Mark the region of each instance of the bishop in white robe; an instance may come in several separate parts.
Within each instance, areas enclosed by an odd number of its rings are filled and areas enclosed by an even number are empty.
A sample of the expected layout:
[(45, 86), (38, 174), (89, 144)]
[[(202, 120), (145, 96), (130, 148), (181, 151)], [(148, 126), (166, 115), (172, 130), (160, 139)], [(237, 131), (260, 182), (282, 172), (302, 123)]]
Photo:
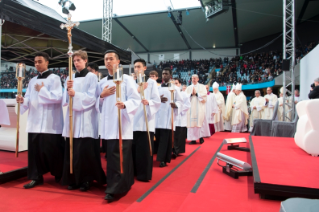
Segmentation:
[(36, 54), (34, 61), (35, 62), (35, 66), (39, 74), (31, 79), (30, 81), (24, 97), (17, 97), (17, 102), (21, 103), (20, 113), (23, 114), (28, 110), (27, 128), (28, 136), (28, 164), (27, 177), (32, 181), (24, 186), (25, 189), (32, 188), (35, 186), (43, 184), (43, 175), (49, 172), (54, 176), (57, 182), (61, 180), (63, 168), (64, 146), (64, 140), (62, 136), (63, 123), (62, 98), (62, 87), (60, 77), (48, 71), (49, 57), (46, 53), (41, 52)]
[(187, 140), (191, 140), (190, 144), (196, 144), (196, 140), (200, 139), (200, 143), (201, 143), (205, 142), (203, 138), (201, 138), (200, 132), (204, 122), (206, 112), (206, 108), (207, 92), (205, 86), (199, 83), (198, 84), (199, 79), (198, 75), (193, 74), (195, 75), (192, 75), (192, 85), (188, 86), (186, 90), (187, 95), (189, 95), (191, 99), (191, 108), (188, 110), (187, 115), (187, 126), (188, 130), (187, 135)]
[(209, 125), (212, 124), (214, 127), (214, 115), (218, 113), (219, 109), (215, 96), (209, 92), (209, 86), (207, 85), (205, 85), (207, 92), (206, 111), (205, 119), (204, 120), (200, 133), (201, 138), (209, 137), (213, 134), (210, 129), (211, 129)]
[[(170, 163), (172, 154), (172, 129), (171, 110), (173, 110), (173, 119), (175, 120), (180, 112), (182, 108), (183, 104), (183, 100), (180, 94), (179, 88), (175, 87), (174, 96), (174, 102), (171, 102), (171, 93), (169, 89), (169, 82), (172, 76), (170, 68), (165, 68), (162, 73), (162, 78), (164, 82), (162, 83), (161, 87), (158, 87), (161, 100), (161, 105), (159, 110), (156, 115), (156, 131), (155, 135), (156, 139), (155, 145), (158, 145), (157, 152), (157, 158), (156, 160), (160, 162), (160, 167), (165, 167), (167, 163)], [(173, 129), (175, 132), (175, 124)]]
[(263, 115), (263, 111), (265, 103), (265, 101), (261, 94), (259, 90), (256, 90), (255, 93), (255, 98), (253, 98), (250, 104), (251, 111), (250, 120), (250, 129), (249, 131), (251, 132), (253, 128), (254, 120), (257, 119), (262, 119)]
[(273, 88), (269, 87), (267, 89), (267, 95), (264, 96), (265, 101), (264, 108), (263, 119), (272, 119), (273, 114), (274, 112), (274, 108), (278, 100), (277, 96), (276, 95), (272, 93), (272, 89)]
[(225, 131), (224, 130), (224, 120), (225, 102), (223, 94), (219, 91), (219, 84), (215, 82), (214, 81), (213, 88), (214, 93), (219, 109), (219, 110), (217, 114), (215, 114), (214, 119), (214, 124), (215, 132)]
[[(280, 90), (280, 97), (278, 99), (278, 106), (277, 117), (278, 121), (283, 121), (284, 112), (283, 109), (284, 106), (283, 101), (283, 86)], [(290, 109), (288, 105), (285, 105), (285, 113), (287, 114), (285, 120), (286, 121), (290, 121), (291, 119), (291, 113), (287, 111), (291, 110)], [(286, 103), (291, 103), (292, 99), (291, 97), (286, 96)]]
[(225, 130), (230, 131), (232, 130), (232, 124), (231, 126), (232, 116), (232, 107), (234, 102), (235, 96), (236, 98), (235, 89), (235, 84), (233, 84), (232, 89), (229, 93), (226, 100), (226, 105), (224, 113), (224, 126)]
[(236, 96), (233, 107), (234, 110), (232, 120), (232, 126), (233, 126), (232, 130), (233, 134), (235, 132), (245, 132), (247, 131), (247, 127), (249, 115), (247, 106), (247, 102), (246, 97), (242, 91), (242, 85), (238, 83), (236, 86)]
[[(117, 52), (113, 50), (109, 50), (105, 52), (104, 61), (109, 73), (106, 77), (99, 82), (97, 91), (98, 95), (98, 103), (102, 118), (101, 127), (101, 138), (107, 142), (107, 183), (105, 200), (112, 201), (114, 200), (114, 195), (128, 192), (134, 183), (134, 172), (132, 151), (133, 133), (133, 127), (134, 117), (140, 105), (141, 98), (137, 91), (136, 84), (132, 77), (125, 74), (123, 76), (123, 80), (121, 84), (121, 99), (117, 101), (115, 91), (115, 84), (113, 80), (113, 75), (117, 74), (117, 70), (113, 70), (113, 65), (119, 66), (120, 60)], [(118, 108), (121, 108), (122, 132), (122, 140), (123, 144), (122, 149), (123, 155), (123, 159), (122, 163), (123, 167), (123, 173), (121, 173), (121, 162), (119, 152), (119, 138), (118, 115)]]
[[(98, 139), (98, 125), (99, 119), (98, 113), (95, 107), (97, 99), (96, 94), (96, 90), (98, 81), (97, 77), (86, 69), (86, 64), (88, 59), (86, 51), (76, 51), (73, 55), (73, 59), (77, 72), (73, 74), (72, 81), (67, 78), (63, 95), (63, 106), (68, 106), (65, 118), (65, 124), (63, 130), (63, 135), (66, 139), (63, 177), (62, 178), (62, 185), (68, 185), (68, 190), (73, 190), (78, 188), (82, 191), (86, 191), (90, 188), (90, 184), (95, 180), (102, 185), (106, 183), (106, 177), (101, 165), (100, 154), (100, 143)], [(70, 154), (69, 131), (69, 102), (71, 96), (73, 99), (73, 174), (70, 173)]]
[[(144, 99), (142, 100), (134, 117), (133, 128), (133, 144), (132, 148), (133, 152), (133, 156), (134, 172), (137, 180), (142, 181), (148, 181), (152, 179), (153, 161), (153, 157), (150, 151), (150, 147), (146, 125), (144, 111), (144, 104), (145, 106), (147, 115), (149, 132), (151, 143), (151, 149), (154, 145), (155, 121), (155, 116), (160, 107), (161, 103), (158, 89), (156, 81), (150, 78), (144, 84)], [(138, 59), (134, 61), (134, 67), (135, 71), (146, 70), (146, 61), (142, 59)], [(140, 87), (137, 87), (138, 92), (140, 93)]]

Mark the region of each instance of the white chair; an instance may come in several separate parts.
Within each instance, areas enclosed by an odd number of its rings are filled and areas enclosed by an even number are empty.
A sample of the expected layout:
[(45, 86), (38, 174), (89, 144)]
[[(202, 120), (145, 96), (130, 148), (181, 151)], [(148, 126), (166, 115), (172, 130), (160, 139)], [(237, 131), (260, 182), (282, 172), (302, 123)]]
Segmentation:
[(309, 154), (313, 156), (318, 156), (319, 154), (319, 118), (318, 113), (319, 103), (319, 99), (315, 100), (308, 100), (302, 101), (297, 104), (296, 108), (299, 118), (297, 125), (297, 130), (294, 138), (295, 140), (296, 145), (298, 146)]

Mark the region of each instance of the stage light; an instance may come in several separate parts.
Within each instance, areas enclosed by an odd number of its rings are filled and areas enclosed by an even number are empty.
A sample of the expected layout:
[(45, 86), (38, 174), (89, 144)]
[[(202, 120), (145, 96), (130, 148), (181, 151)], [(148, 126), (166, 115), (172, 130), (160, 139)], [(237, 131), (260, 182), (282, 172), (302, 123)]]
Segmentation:
[(177, 26), (178, 25), (182, 25), (182, 11), (179, 11), (178, 14), (176, 21)]
[[(245, 143), (248, 141), (244, 138), (231, 138), (229, 139), (225, 139), (223, 140), (223, 144), (231, 144), (226, 148), (229, 150), (238, 150), (243, 151), (250, 152), (250, 149), (246, 147), (239, 147), (238, 143)], [(215, 44), (213, 47), (215, 48)]]
[(172, 13), (168, 12), (168, 17), (171, 18), (171, 14)]
[(73, 11), (76, 9), (75, 4), (68, 0), (60, 0), (59, 3), (62, 7), (62, 12), (65, 14), (69, 14), (71, 9), (72, 12)]
[[(217, 155), (217, 164), (223, 168), (223, 173), (224, 173), (236, 179), (240, 176), (252, 176), (252, 170), (251, 165), (245, 162), (218, 152)], [(222, 161), (226, 163), (226, 166), (220, 165), (219, 161)], [(239, 169), (237, 169), (233, 168), (235, 167)]]
[(191, 14), (190, 13), (186, 8), (186, 14), (187, 16)]
[(203, 10), (205, 14), (206, 18), (210, 18), (217, 14), (222, 13), (220, 12), (225, 11), (229, 9), (229, 2), (224, 2), (221, 0), (200, 0), (202, 7)]

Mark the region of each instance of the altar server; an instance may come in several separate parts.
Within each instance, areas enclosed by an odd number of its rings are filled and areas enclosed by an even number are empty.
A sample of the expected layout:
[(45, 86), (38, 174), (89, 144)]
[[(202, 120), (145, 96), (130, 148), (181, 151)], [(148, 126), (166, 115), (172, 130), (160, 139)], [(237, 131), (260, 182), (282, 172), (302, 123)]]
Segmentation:
[[(121, 84), (121, 100), (117, 101), (115, 91), (116, 84), (113, 81), (113, 75), (117, 71), (112, 69), (114, 65), (119, 65), (120, 61), (119, 54), (114, 50), (109, 50), (105, 52), (104, 61), (105, 65), (108, 70), (109, 74), (98, 83), (98, 102), (101, 113), (102, 120), (101, 125), (101, 138), (107, 142), (107, 183), (105, 200), (112, 201), (114, 200), (114, 195), (123, 194), (129, 191), (134, 182), (134, 175), (132, 151), (133, 129), (133, 120), (139, 107), (141, 100), (140, 96), (137, 91), (136, 84), (132, 77), (125, 74), (123, 74), (123, 80)], [(118, 108), (121, 109), (122, 131), (123, 170), (121, 174), (121, 167), (119, 143)]]
[(251, 111), (250, 120), (250, 129), (249, 131), (251, 132), (253, 128), (254, 120), (257, 119), (262, 119), (264, 106), (265, 102), (264, 98), (261, 95), (260, 91), (258, 90), (256, 90), (255, 93), (255, 98), (253, 98), (250, 104)]
[[(175, 87), (174, 96), (174, 101), (175, 102), (171, 103), (171, 93), (168, 88), (169, 87), (169, 83), (171, 79), (171, 68), (164, 68), (162, 75), (163, 82), (161, 86), (158, 87), (161, 100), (161, 105), (159, 110), (156, 115), (156, 142), (158, 146), (157, 154), (157, 158), (156, 160), (160, 162), (160, 167), (165, 167), (171, 161), (172, 149), (172, 137), (171, 116), (171, 110), (174, 110), (174, 121), (182, 108), (183, 104), (183, 100), (180, 94), (179, 88)], [(175, 124), (174, 126), (174, 132), (175, 130)]]
[(236, 96), (235, 91), (236, 91), (235, 86), (236, 88), (235, 84), (233, 84), (232, 89), (229, 93), (226, 100), (226, 105), (224, 113), (225, 123), (224, 122), (225, 130), (230, 131), (232, 130), (231, 119), (232, 121), (232, 108), (234, 100)]
[(218, 113), (214, 115), (214, 122), (215, 132), (225, 131), (224, 130), (224, 117), (225, 106), (225, 102), (223, 94), (219, 91), (219, 84), (216, 82), (214, 82), (213, 85), (213, 89), (214, 93), (219, 109)]
[(242, 85), (238, 83), (236, 86), (236, 97), (234, 101), (233, 107), (232, 128), (232, 132), (245, 132), (247, 131), (247, 127), (249, 115), (248, 113), (247, 102), (246, 97), (242, 91)]
[[(148, 181), (152, 179), (153, 161), (153, 156), (151, 156), (150, 148), (146, 126), (144, 111), (143, 105), (145, 105), (147, 115), (149, 132), (151, 141), (151, 147), (155, 146), (154, 145), (155, 121), (155, 115), (159, 109), (161, 103), (157, 83), (154, 79), (149, 78), (144, 84), (144, 98), (141, 103), (134, 117), (133, 132), (133, 147), (132, 145), (133, 155), (134, 171), (137, 180), (142, 181)], [(135, 72), (142, 70), (144, 71), (147, 69), (145, 60), (141, 59), (134, 60), (134, 68)], [(136, 89), (140, 92), (140, 86)]]
[(190, 144), (196, 144), (196, 140), (200, 139), (200, 143), (204, 143), (204, 139), (200, 136), (201, 126), (202, 128), (203, 124), (205, 117), (206, 112), (206, 108), (207, 92), (205, 86), (199, 83), (198, 84), (199, 79), (198, 75), (194, 74), (193, 76), (192, 74), (192, 85), (188, 86), (186, 90), (187, 95), (189, 95), (191, 99), (191, 108), (188, 110), (187, 115), (187, 126), (188, 130), (187, 137), (188, 140), (191, 140)]
[[(65, 123), (62, 136), (67, 137), (64, 162), (64, 169), (62, 183), (64, 185), (68, 185), (68, 190), (73, 190), (78, 188), (82, 191), (87, 191), (90, 187), (91, 182), (95, 180), (100, 184), (105, 184), (106, 182), (105, 174), (101, 166), (100, 153), (100, 142), (98, 139), (98, 114), (95, 107), (97, 98), (96, 95), (96, 90), (98, 81), (97, 77), (86, 68), (88, 60), (87, 52), (79, 50), (72, 55), (74, 65), (77, 71), (73, 76), (72, 81), (67, 78), (63, 97), (63, 106), (68, 106), (65, 118)], [(69, 131), (69, 97), (73, 97), (73, 174), (70, 173), (70, 154)]]
[[(207, 92), (206, 111), (205, 119), (204, 120), (201, 130), (200, 134), (201, 138), (208, 137), (210, 137), (214, 132), (210, 129), (212, 129), (214, 125), (214, 115), (218, 113), (219, 109), (215, 96), (209, 92), (209, 86), (207, 85), (205, 85)], [(211, 125), (213, 126), (210, 126)]]
[(21, 108), (20, 113), (23, 114), (28, 110), (27, 128), (28, 136), (28, 162), (27, 177), (32, 181), (24, 186), (25, 189), (32, 188), (35, 186), (43, 184), (43, 175), (49, 171), (55, 178), (56, 182), (59, 182), (62, 176), (63, 164), (63, 160), (64, 140), (62, 136), (63, 122), (63, 113), (61, 104), (62, 100), (62, 87), (60, 77), (52, 73), (48, 70), (49, 58), (48, 54), (44, 52), (39, 52), (35, 54), (34, 63), (39, 75), (34, 77), (30, 81), (24, 97), (17, 97), (16, 101), (21, 103)]
[[(188, 95), (184, 92), (180, 92), (181, 96), (183, 100), (183, 105), (179, 113), (174, 121), (176, 129), (176, 130), (174, 134), (174, 146), (173, 153), (172, 157), (175, 158), (180, 154), (185, 152), (185, 147), (187, 135), (187, 111), (189, 110), (190, 106), (190, 96)], [(181, 81), (179, 78), (175, 78), (177, 79), (174, 79), (175, 86), (179, 89), (181, 89)]]
[(264, 108), (263, 119), (272, 119), (273, 114), (274, 112), (274, 108), (278, 100), (276, 95), (272, 93), (272, 89), (273, 88), (269, 87), (267, 89), (267, 95), (264, 96), (265, 101)]

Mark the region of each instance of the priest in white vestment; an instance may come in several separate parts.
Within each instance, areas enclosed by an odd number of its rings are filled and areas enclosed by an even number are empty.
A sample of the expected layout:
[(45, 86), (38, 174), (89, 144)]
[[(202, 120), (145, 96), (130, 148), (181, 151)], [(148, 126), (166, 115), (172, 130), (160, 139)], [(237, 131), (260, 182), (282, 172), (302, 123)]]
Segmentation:
[(190, 144), (196, 144), (196, 140), (200, 139), (200, 143), (204, 143), (204, 140), (200, 135), (201, 128), (203, 124), (205, 117), (206, 112), (206, 108), (207, 92), (205, 86), (199, 83), (198, 84), (199, 79), (198, 75), (194, 74), (193, 76), (192, 74), (192, 85), (188, 86), (186, 90), (187, 95), (189, 95), (191, 99), (191, 108), (188, 110), (187, 115), (187, 126), (188, 130), (187, 135), (187, 140), (191, 140)]
[(278, 100), (277, 96), (276, 95), (272, 93), (272, 89), (273, 88), (269, 87), (267, 89), (267, 95), (264, 96), (265, 101), (264, 108), (263, 119), (272, 119), (273, 114), (274, 112), (274, 108)]
[(214, 115), (214, 122), (215, 132), (216, 132), (224, 131), (224, 122), (225, 100), (223, 95), (219, 90), (219, 84), (216, 82), (214, 82), (213, 85), (213, 91), (214, 91), (213, 95), (215, 96), (219, 109), (218, 113)]
[(232, 131), (233, 133), (238, 132), (245, 132), (247, 131), (247, 127), (249, 115), (248, 110), (246, 97), (242, 91), (242, 85), (238, 83), (236, 86), (236, 95), (237, 95), (234, 101), (233, 108), (234, 110), (232, 120), (232, 127), (233, 125)]
[(250, 127), (249, 132), (251, 132), (253, 128), (254, 120), (257, 119), (262, 119), (263, 113), (263, 109), (265, 104), (265, 100), (264, 99), (261, 95), (260, 91), (258, 90), (256, 90), (255, 93), (255, 98), (253, 98), (250, 104), (251, 111), (250, 120)]
[(214, 115), (218, 113), (219, 109), (219, 108), (215, 97), (216, 96), (209, 92), (209, 86), (207, 85), (205, 85), (207, 92), (206, 111), (206, 113), (204, 121), (201, 129), (200, 136), (201, 138), (210, 137), (215, 132), (212, 132), (212, 127), (211, 129), (210, 124), (213, 128), (214, 124)]
[[(280, 90), (280, 97), (278, 99), (278, 106), (277, 117), (278, 121), (283, 121), (284, 112), (283, 109), (284, 106), (283, 101), (283, 86)], [(285, 121), (290, 121), (291, 117), (291, 112), (287, 112), (290, 110), (288, 105), (285, 105), (285, 112), (287, 115), (285, 119)], [(292, 102), (291, 101), (291, 97), (286, 96), (286, 103)], [(288, 120), (287, 118), (288, 116)]]
[(233, 84), (232, 89), (229, 93), (226, 100), (226, 105), (224, 113), (224, 124), (225, 130), (230, 131), (232, 130), (231, 119), (232, 121), (232, 108), (234, 100), (236, 96), (235, 91), (236, 91), (235, 86), (236, 88), (235, 84)]

